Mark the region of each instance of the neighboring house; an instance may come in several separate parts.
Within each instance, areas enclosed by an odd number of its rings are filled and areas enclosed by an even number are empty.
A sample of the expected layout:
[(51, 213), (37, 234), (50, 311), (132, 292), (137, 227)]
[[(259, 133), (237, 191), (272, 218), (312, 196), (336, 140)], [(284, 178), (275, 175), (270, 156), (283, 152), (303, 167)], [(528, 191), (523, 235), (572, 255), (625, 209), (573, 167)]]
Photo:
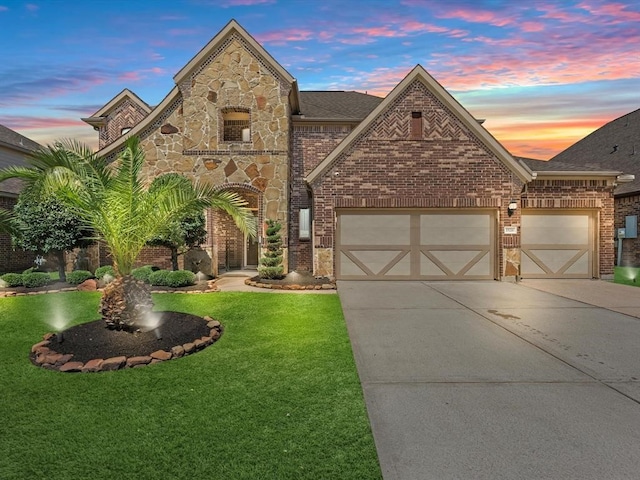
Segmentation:
[[(21, 166), (26, 165), (25, 158), (32, 152), (40, 148), (39, 144), (0, 124), (0, 170), (15, 165)], [(20, 271), (32, 266), (35, 255), (31, 252), (13, 249), (10, 236), (4, 233), (0, 233), (0, 273), (6, 272)], [(0, 208), (11, 210), (17, 201), (18, 196), (22, 188), (21, 181), (14, 179), (10, 179), (0, 183)]]
[[(615, 206), (615, 228), (626, 228), (626, 216), (635, 216), (635, 228), (638, 229), (638, 218), (640, 218), (640, 109), (620, 117), (606, 124), (552, 158), (550, 162), (554, 164), (569, 164), (576, 166), (599, 168), (622, 171), (635, 177), (632, 181), (618, 184), (614, 190)], [(624, 238), (622, 242), (621, 264), (627, 266), (640, 266), (640, 240), (636, 238)]]
[[(139, 135), (146, 155), (145, 176), (149, 178), (171, 171), (239, 193), (248, 201), (261, 227), (268, 218), (282, 222), (288, 270), (311, 270), (315, 275), (351, 279), (513, 279), (519, 276), (589, 278), (612, 274), (614, 261), (613, 216), (613, 188), (622, 171), (548, 170), (537, 162), (517, 161), (488, 131), (418, 64), (384, 99), (356, 92), (300, 91), (296, 80), (234, 20), (229, 23), (174, 76), (175, 86), (154, 109), (126, 89), (85, 121), (98, 130), (102, 156), (115, 159), (128, 135)], [(262, 227), (257, 243), (243, 236), (224, 213), (208, 213), (209, 240), (201, 248), (213, 274), (232, 268), (255, 267), (265, 235)]]

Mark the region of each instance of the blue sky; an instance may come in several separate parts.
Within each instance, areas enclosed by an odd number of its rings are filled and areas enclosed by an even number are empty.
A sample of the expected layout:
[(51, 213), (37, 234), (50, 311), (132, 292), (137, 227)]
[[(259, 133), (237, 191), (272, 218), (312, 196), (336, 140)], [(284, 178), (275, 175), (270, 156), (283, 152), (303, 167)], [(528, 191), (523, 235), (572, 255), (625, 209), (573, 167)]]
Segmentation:
[(98, 135), (78, 118), (89, 116), (126, 87), (154, 106), (173, 88), (173, 76), (233, 17), (298, 80), (300, 90), (356, 90), (384, 96), (419, 62), (477, 118), (487, 118), (484, 126), (514, 154), (547, 159), (607, 122), (640, 107), (640, 3), (636, 0), (446, 0), (171, 0), (138, 1), (108, 0), (0, 0), (0, 123), (44, 144), (60, 138), (75, 138), (96, 146)]

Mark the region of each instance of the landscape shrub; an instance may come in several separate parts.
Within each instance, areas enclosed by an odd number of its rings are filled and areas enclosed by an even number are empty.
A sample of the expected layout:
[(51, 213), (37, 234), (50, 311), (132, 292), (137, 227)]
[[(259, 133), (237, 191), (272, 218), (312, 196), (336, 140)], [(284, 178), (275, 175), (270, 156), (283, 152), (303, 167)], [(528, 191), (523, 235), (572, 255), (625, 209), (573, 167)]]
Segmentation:
[(90, 271), (84, 270), (76, 270), (66, 274), (66, 279), (67, 283), (74, 285), (80, 284), (89, 279), (95, 277)]
[(23, 285), (23, 278), (22, 274), (14, 273), (8, 273), (3, 275), (2, 275), (1, 279), (6, 283), (7, 287), (11, 287), (9, 288), (21, 286)]
[(105, 274), (108, 274), (115, 278), (115, 272), (112, 266), (110, 265), (106, 265), (104, 266), (98, 267), (95, 271), (95, 277), (100, 280), (102, 280)]
[(188, 286), (195, 284), (196, 276), (193, 272), (185, 270), (170, 271), (167, 280), (168, 286), (175, 288)]
[(168, 282), (169, 276), (171, 272), (167, 270), (158, 270), (151, 273), (149, 277), (149, 284), (156, 286), (168, 286)]
[(149, 283), (149, 277), (154, 270), (154, 267), (150, 265), (146, 265), (132, 270), (131, 275), (138, 280), (144, 281), (145, 283)]
[(30, 288), (34, 288), (41, 287), (49, 283), (51, 279), (48, 273), (42, 272), (30, 272), (32, 273), (22, 274), (22, 283), (24, 287)]

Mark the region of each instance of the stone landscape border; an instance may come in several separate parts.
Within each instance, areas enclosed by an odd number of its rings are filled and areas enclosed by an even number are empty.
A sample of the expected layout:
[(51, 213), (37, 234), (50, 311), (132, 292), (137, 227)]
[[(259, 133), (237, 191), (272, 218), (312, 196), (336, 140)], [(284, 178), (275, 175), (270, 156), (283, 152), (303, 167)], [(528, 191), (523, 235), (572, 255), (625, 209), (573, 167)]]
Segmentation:
[(266, 283), (255, 280), (249, 278), (245, 280), (245, 284), (249, 286), (260, 288), (268, 289), (291, 290), (332, 290), (336, 289), (335, 283), (328, 283), (307, 285), (297, 284), (288, 284)]
[(190, 342), (172, 347), (170, 351), (162, 350), (155, 351), (146, 356), (135, 356), (131, 357), (119, 356), (105, 359), (99, 358), (90, 360), (85, 363), (73, 360), (73, 354), (61, 354), (52, 349), (52, 339), (56, 337), (54, 333), (45, 333), (42, 341), (33, 345), (31, 349), (30, 359), (34, 365), (47, 369), (61, 372), (76, 373), (111, 371), (132, 368), (137, 368), (183, 357), (201, 350), (215, 343), (220, 337), (223, 331), (221, 323), (206, 315), (202, 320), (207, 322), (207, 327), (211, 329), (209, 335), (201, 337)]

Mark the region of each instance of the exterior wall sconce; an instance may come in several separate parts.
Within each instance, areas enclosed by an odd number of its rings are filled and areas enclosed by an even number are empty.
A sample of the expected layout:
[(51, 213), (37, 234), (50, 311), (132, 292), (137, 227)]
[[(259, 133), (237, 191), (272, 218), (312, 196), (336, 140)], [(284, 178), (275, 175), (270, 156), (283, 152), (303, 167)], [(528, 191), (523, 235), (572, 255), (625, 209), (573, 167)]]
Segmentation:
[(507, 208), (507, 213), (509, 217), (511, 217), (517, 209), (517, 203), (515, 200), (511, 200)]

